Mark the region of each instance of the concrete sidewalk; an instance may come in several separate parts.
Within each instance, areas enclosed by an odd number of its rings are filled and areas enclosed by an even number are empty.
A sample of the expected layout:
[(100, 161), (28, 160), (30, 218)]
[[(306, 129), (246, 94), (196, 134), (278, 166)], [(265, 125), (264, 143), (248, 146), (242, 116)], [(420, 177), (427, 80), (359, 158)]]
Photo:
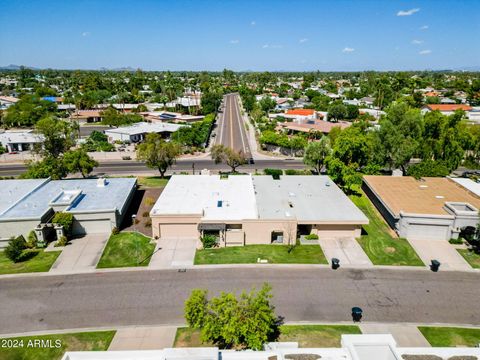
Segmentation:
[(399, 347), (430, 347), (430, 344), (419, 330), (417, 325), (401, 324), (390, 324), (372, 323), (370, 324), (366, 323), (359, 326), (363, 334), (390, 334), (393, 336)]
[(359, 244), (354, 238), (346, 237), (344, 238), (320, 239), (319, 240), (320, 245), (328, 261), (330, 262), (332, 257), (340, 260), (340, 266), (344, 265), (364, 267), (373, 267), (372, 263)]
[(80, 238), (74, 239), (64, 248), (49, 272), (53, 274), (65, 274), (69, 273), (94, 271), (109, 238), (109, 234), (90, 234)]
[(108, 351), (133, 350), (154, 350), (173, 347), (176, 333), (177, 327), (173, 326), (153, 326), (151, 327), (135, 327), (118, 329), (109, 347)]

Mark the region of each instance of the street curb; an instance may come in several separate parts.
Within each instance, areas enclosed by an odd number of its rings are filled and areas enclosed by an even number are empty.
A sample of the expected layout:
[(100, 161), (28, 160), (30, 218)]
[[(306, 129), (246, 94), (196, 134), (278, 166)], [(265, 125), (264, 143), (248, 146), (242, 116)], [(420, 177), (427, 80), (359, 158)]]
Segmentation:
[[(186, 323), (173, 323), (171, 324), (166, 324), (144, 325), (140, 324), (104, 327), (96, 327), (74, 328), (67, 329), (47, 330), (34, 331), (21, 333), (14, 333), (0, 334), (0, 338), (5, 338), (29, 336), (36, 336), (86, 332), (103, 331), (116, 331), (124, 329), (143, 327), (141, 328), (168, 327), (186, 327)], [(466, 324), (438, 323), (421, 323), (399, 322), (390, 323), (365, 321), (360, 323), (354, 323), (351, 321), (323, 322), (296, 321), (288, 322), (288, 321), (283, 324), (286, 325), (356, 325), (360, 327), (363, 325), (372, 325), (395, 326), (401, 325), (406, 326), (413, 326), (417, 327), (421, 326), (436, 327), (446, 327), (469, 328), (480, 329), (480, 325)]]
[[(83, 271), (67, 272), (44, 272), (30, 273), (8, 274), (0, 275), (0, 280), (3, 279), (29, 277), (58, 276), (78, 275), (89, 274), (94, 274), (98, 275), (108, 273), (142, 271), (168, 271), (191, 270), (205, 270), (228, 269), (258, 269), (263, 268), (274, 269), (279, 268), (296, 270), (315, 269), (331, 269), (330, 265), (326, 264), (258, 264), (230, 264), (208, 265), (203, 265), (181, 266), (160, 268), (142, 267), (108, 268), (102, 269), (91, 269)], [(428, 266), (386, 266), (382, 265), (374, 266), (369, 265), (361, 266), (354, 266), (342, 265), (339, 269), (330, 271), (354, 270), (363, 271), (392, 270), (393, 271), (420, 271), (431, 272)], [(472, 269), (465, 270), (443, 269), (438, 272), (480, 273), (480, 269)]]

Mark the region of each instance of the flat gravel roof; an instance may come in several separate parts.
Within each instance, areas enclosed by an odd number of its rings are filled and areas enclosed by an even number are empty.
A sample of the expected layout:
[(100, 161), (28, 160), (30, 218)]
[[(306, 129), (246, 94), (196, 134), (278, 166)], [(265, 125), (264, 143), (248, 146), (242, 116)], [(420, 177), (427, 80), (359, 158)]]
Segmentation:
[(390, 210), (394, 215), (398, 216), (401, 211), (408, 213), (419, 214), (448, 215), (448, 213), (444, 208), (445, 202), (463, 202), (468, 203), (480, 209), (480, 197), (477, 197), (460, 185), (448, 178), (439, 178), (427, 177), (417, 181), (414, 177), (402, 176), (398, 177), (394, 176), (364, 176), (363, 180), (370, 188)]

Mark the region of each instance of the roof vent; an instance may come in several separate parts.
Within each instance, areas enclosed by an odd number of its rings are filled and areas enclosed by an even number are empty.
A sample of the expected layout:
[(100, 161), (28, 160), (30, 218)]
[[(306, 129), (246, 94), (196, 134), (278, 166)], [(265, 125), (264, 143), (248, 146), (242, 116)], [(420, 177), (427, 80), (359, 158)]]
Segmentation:
[(101, 177), (103, 178), (98, 178), (97, 181), (97, 187), (105, 187), (107, 185), (107, 181), (106, 178)]
[(420, 185), (419, 187), (422, 189), (428, 188), (428, 186), (426, 185)]
[(435, 196), (435, 198), (440, 199), (444, 199), (445, 197), (440, 195), (436, 195), (438, 196)]

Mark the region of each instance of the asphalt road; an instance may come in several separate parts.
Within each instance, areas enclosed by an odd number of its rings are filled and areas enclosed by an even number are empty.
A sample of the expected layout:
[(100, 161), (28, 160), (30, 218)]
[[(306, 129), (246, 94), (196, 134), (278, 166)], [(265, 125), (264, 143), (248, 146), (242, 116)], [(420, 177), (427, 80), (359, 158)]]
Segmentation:
[[(100, 162), (100, 166), (94, 169), (93, 174), (106, 174), (111, 175), (126, 174), (147, 173), (158, 174), (158, 171), (147, 168), (143, 163), (135, 161), (123, 160), (121, 161), (110, 161)], [(256, 160), (254, 164), (245, 165), (238, 168), (239, 171), (246, 170), (254, 171), (255, 169), (262, 170), (266, 168), (299, 169), (304, 169), (305, 166), (301, 160), (277, 160)], [(212, 170), (229, 170), (230, 168), (223, 164), (216, 164), (211, 160), (207, 159), (203, 160), (177, 160), (177, 163), (171, 168), (170, 172), (192, 171), (192, 163), (196, 172), (206, 168)], [(26, 168), (24, 164), (2, 164), (0, 167), (0, 176), (17, 176), (24, 172)]]
[(435, 273), (417, 270), (387, 270), (383, 269), (363, 270), (342, 269), (335, 271), (329, 269), (257, 268), (246, 269), (195, 269), (182, 273), (175, 271), (140, 271), (104, 273), (81, 275), (4, 278), (0, 280), (0, 334), (33, 331), (77, 328), (134, 325), (173, 324), (183, 323), (183, 303), (193, 288), (207, 288), (212, 295), (222, 291), (238, 291), (260, 285), (266, 281), (272, 285), (277, 314), (284, 317), (286, 321), (330, 322), (351, 320), (350, 311), (352, 306), (360, 306), (364, 311), (364, 321), (391, 322), (480, 324), (480, 312), (477, 301), (480, 297), (479, 278), (478, 273), (446, 272)]
[(238, 94), (226, 94), (223, 99), (224, 108), (223, 112), (219, 114), (216, 139), (216, 144), (222, 144), (238, 152), (242, 152), (247, 158), (251, 158), (251, 152), (246, 131), (244, 122), (241, 115), (238, 99)]

